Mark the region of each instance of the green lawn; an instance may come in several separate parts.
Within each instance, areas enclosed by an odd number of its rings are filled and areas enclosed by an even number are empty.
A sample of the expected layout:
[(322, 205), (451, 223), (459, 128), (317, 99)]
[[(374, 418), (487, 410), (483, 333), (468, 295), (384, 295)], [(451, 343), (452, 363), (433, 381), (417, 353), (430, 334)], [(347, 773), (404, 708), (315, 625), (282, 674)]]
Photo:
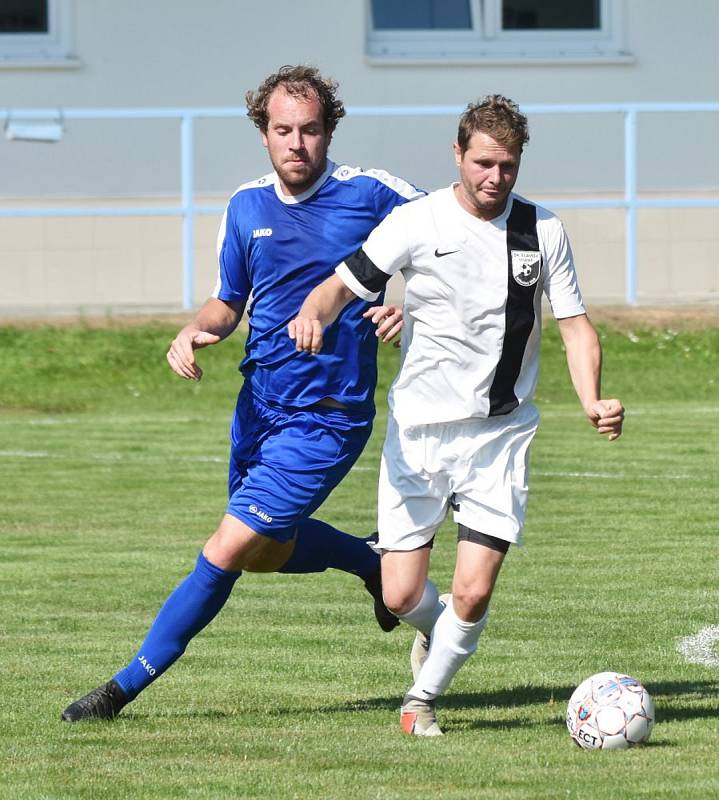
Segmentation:
[[(59, 714), (66, 704), (107, 678), (131, 658), (167, 592), (184, 577), (225, 507), (226, 431), (239, 380), (240, 335), (200, 355), (206, 378), (198, 385), (174, 378), (163, 357), (174, 330), (161, 325), (99, 329), (81, 326), (0, 329), (0, 576), (2, 607), (0, 626), (0, 797), (5, 798), (432, 798), (590, 798), (707, 798), (719, 796), (719, 667), (689, 663), (676, 651), (679, 640), (719, 623), (718, 538), (719, 331), (603, 330), (606, 394), (621, 397), (628, 409), (625, 437), (609, 445), (585, 422), (573, 396), (554, 326), (546, 331), (538, 405), (544, 419), (533, 449), (531, 497), (525, 547), (510, 550), (478, 653), (459, 674), (438, 710), (445, 738), (424, 740), (401, 736), (398, 727), (398, 702), (410, 682), (408, 655), (414, 632), (405, 626), (385, 635), (373, 623), (368, 597), (356, 579), (333, 571), (314, 576), (244, 575), (220, 617), (191, 644), (185, 656), (113, 723), (63, 724)], [(574, 747), (563, 724), (566, 701), (581, 678), (610, 668), (642, 679), (656, 700), (658, 720), (648, 747), (594, 754)], [(379, 419), (371, 443), (352, 474), (328, 501), (319, 515), (360, 536), (374, 529), (376, 469), (384, 426), (384, 396), (397, 364), (397, 351), (383, 348)], [(447, 522), (434, 550), (432, 573), (442, 591), (448, 588), (454, 556), (454, 527)]]

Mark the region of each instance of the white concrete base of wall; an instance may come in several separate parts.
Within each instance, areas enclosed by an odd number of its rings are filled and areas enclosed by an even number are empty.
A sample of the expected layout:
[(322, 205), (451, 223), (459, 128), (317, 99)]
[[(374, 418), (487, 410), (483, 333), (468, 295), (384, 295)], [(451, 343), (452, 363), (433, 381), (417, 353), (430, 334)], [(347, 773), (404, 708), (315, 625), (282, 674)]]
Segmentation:
[[(118, 217), (0, 218), (0, 319), (52, 315), (92, 315), (136, 313), (155, 310), (164, 314), (183, 309), (181, 222), (177, 217)], [(642, 210), (639, 214), (638, 269), (638, 304), (655, 305), (719, 302), (719, 261), (714, 254), (719, 251), (719, 208)], [(589, 304), (621, 304), (625, 301), (625, 271), (624, 216), (622, 210), (571, 210), (560, 212), (573, 247), (583, 295)], [(219, 217), (202, 215), (195, 218), (195, 254), (194, 303), (197, 307), (212, 293), (216, 280), (215, 246)], [(53, 200), (52, 205), (179, 204), (178, 198), (131, 198), (73, 199)], [(394, 302), (402, 301), (402, 279), (392, 279), (387, 297)], [(197, 197), (198, 204), (223, 205), (224, 197)], [(5, 199), (0, 207), (20, 206), (19, 202)], [(30, 207), (41, 207), (41, 203), (24, 203)]]

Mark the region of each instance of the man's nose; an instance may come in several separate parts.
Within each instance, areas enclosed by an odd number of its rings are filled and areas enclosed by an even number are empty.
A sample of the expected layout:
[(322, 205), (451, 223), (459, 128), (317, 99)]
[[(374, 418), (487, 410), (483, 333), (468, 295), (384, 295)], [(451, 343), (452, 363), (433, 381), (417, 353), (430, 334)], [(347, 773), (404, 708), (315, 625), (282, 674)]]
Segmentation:
[(303, 139), (301, 131), (293, 131), (290, 138), (290, 148), (296, 151), (303, 149)]
[(500, 183), (501, 177), (501, 171), (498, 164), (496, 165), (488, 171), (488, 180), (494, 184)]

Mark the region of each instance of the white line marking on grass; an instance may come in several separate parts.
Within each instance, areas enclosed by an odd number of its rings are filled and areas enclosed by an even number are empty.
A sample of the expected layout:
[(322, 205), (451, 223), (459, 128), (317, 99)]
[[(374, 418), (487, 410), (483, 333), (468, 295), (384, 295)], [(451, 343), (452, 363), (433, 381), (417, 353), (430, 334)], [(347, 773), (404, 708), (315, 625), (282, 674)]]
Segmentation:
[[(54, 454), (46, 451), (0, 450), (0, 458), (42, 458), (58, 460), (88, 460), (148, 463), (178, 462), (223, 463), (227, 461), (228, 456), (148, 456), (137, 454), (125, 454), (117, 452), (93, 453)], [(592, 472), (585, 471), (533, 470), (531, 475), (542, 477), (593, 479), (630, 480), (636, 479), (636, 474)], [(698, 480), (697, 475), (671, 474), (642, 474), (642, 478), (646, 480)], [(363, 472), (378, 471), (378, 467), (370, 466), (354, 466), (353, 471)]]
[[(636, 480), (638, 473), (627, 474), (623, 473), (610, 473), (579, 471), (560, 471), (532, 470), (530, 474), (534, 476), (547, 477), (578, 478), (589, 479)], [(640, 477), (644, 480), (697, 480), (697, 476), (686, 474), (649, 474), (641, 473)]]
[(84, 453), (72, 454), (54, 454), (43, 451), (0, 451), (0, 458), (25, 458), (29, 459), (42, 458), (57, 460), (80, 460), (87, 459), (99, 461), (113, 461), (133, 463), (197, 462), (208, 463), (227, 463), (227, 456), (165, 456), (159, 457), (136, 455), (130, 455), (119, 453), (88, 454)]
[[(57, 457), (52, 455), (48, 452), (42, 451), (18, 451), (9, 450), (5, 451), (0, 451), (0, 457), (7, 458), (54, 458)], [(66, 456), (61, 456), (59, 457), (63, 458)]]
[(81, 420), (78, 418), (53, 418), (50, 417), (46, 418), (37, 418), (28, 420), (28, 424), (32, 426), (68, 425), (79, 424)]
[(672, 411), (678, 409), (682, 409), (688, 414), (715, 414), (719, 412), (719, 406), (692, 406), (690, 402), (685, 405), (681, 404), (658, 405), (658, 407), (631, 409), (629, 413), (633, 415), (644, 415), (663, 414), (668, 411)]
[[(693, 415), (714, 414), (719, 413), (719, 406), (695, 406), (689, 403), (661, 404), (654, 407), (644, 407), (626, 409), (626, 416), (641, 416), (664, 415), (679, 410), (684, 414), (689, 416)], [(574, 418), (585, 417), (584, 412), (580, 410), (557, 408), (539, 403), (537, 406), (542, 418), (550, 418), (554, 417), (563, 418)]]
[[(173, 462), (204, 463), (215, 463), (226, 464), (229, 456), (156, 456), (129, 455), (115, 452), (88, 454), (83, 453), (75, 454), (52, 453), (44, 451), (2, 450), (0, 454), (0, 458), (15, 459), (13, 458), (30, 459), (73, 460), (80, 460), (87, 459), (97, 461), (109, 461), (133, 463), (152, 463), (157, 464)], [(376, 467), (355, 466), (352, 471), (364, 472), (375, 471)]]
[[(0, 420), (0, 426), (18, 426), (24, 424), (30, 426), (49, 426), (74, 425), (105, 420), (111, 415), (89, 415), (83, 418), (73, 417), (52, 417), (26, 418), (10, 415), (1, 415)], [(113, 422), (159, 424), (182, 424), (212, 422), (217, 418), (198, 416), (174, 417), (165, 417), (158, 415), (129, 416), (112, 414)]]
[(719, 625), (705, 627), (695, 635), (686, 637), (677, 644), (677, 650), (688, 662), (713, 667), (719, 666), (719, 656), (716, 655), (715, 648), (715, 644), (719, 639)]
[(608, 473), (580, 471), (564, 471), (538, 470), (534, 469), (531, 474), (535, 476), (546, 477), (567, 477), (590, 478), (613, 479), (619, 478), (624, 479), (625, 476), (618, 473)]
[[(74, 425), (90, 421), (104, 420), (111, 416), (114, 422), (143, 423), (181, 424), (209, 422), (215, 422), (217, 417), (198, 415), (167, 417), (159, 413), (149, 413), (141, 415), (131, 414), (107, 414), (89, 413), (80, 417), (50, 416), (23, 418), (21, 414), (17, 414), (0, 410), (0, 426), (15, 426), (24, 424), (32, 426)], [(710, 414), (714, 415), (719, 413), (719, 405), (694, 405), (690, 402), (683, 403), (660, 404), (656, 407), (632, 408), (627, 411), (627, 416), (655, 415), (660, 416), (679, 411), (685, 416)], [(543, 418), (577, 418), (585, 416), (582, 411), (574, 408), (558, 408), (539, 403), (538, 407)]]

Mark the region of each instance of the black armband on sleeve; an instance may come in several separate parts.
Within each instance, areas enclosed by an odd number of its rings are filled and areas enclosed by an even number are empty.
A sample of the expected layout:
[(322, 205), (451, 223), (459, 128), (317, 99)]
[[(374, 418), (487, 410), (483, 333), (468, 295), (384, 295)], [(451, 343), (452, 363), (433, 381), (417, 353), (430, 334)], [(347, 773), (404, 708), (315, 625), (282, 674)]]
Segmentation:
[(364, 249), (361, 247), (344, 261), (352, 274), (363, 287), (369, 291), (374, 293), (382, 291), (389, 280), (390, 276), (378, 268), (365, 253)]

